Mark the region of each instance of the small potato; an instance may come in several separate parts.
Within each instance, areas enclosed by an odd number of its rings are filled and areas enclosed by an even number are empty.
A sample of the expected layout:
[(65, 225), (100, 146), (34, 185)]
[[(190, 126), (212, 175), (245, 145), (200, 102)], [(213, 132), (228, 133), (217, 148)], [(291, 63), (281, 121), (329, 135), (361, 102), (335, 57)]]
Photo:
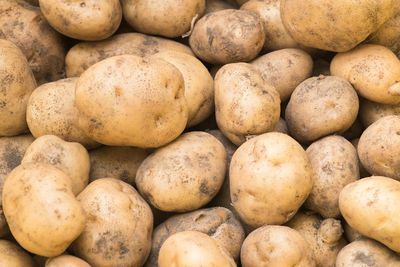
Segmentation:
[(77, 257), (69, 255), (61, 255), (47, 260), (44, 267), (91, 267), (87, 262)]
[(260, 73), (256, 68), (247, 63), (234, 63), (226, 65), (219, 69), (215, 77), (215, 113), (218, 126), (222, 133), (229, 138), (231, 142), (238, 146), (246, 141), (247, 136), (263, 134), (274, 130), (279, 120), (280, 114), (280, 102), (279, 95), (275, 88), (264, 81)]
[(255, 228), (267, 224), (281, 224), (285, 223), (291, 219), (307, 198), (312, 189), (313, 181), (311, 165), (303, 148), (292, 138), (285, 134), (275, 132), (271, 132), (250, 139), (238, 148), (232, 158), (229, 174), (230, 176), (230, 186), (231, 198), (233, 205), (245, 223)]
[(364, 126), (364, 127), (368, 127), (375, 122), (381, 118), (385, 117), (386, 116), (395, 115), (399, 116), (400, 114), (400, 103), (396, 105), (390, 105), (373, 102), (366, 99), (361, 99), (360, 104), (359, 116)]
[(356, 119), (358, 112), (359, 104), (357, 94), (353, 88), (347, 81), (342, 78), (334, 76), (321, 76), (309, 78), (296, 87), (285, 110), (285, 118), (289, 132), (296, 140), (302, 143), (308, 143), (326, 135), (345, 132), (353, 123)]
[(214, 137), (208, 133), (195, 131), (183, 134), (179, 138), (167, 145), (155, 151), (143, 161), (138, 170), (136, 176), (136, 185), (142, 195), (156, 208), (165, 211), (185, 212), (197, 209), (208, 203), (218, 192), (223, 182), (226, 170), (226, 152), (224, 146)]
[(27, 163), (19, 166), (12, 171), (7, 177), (4, 184), (2, 198), (4, 213), (13, 236), (23, 248), (35, 254), (48, 257), (53, 257), (61, 254), (68, 248), (72, 241), (80, 235), (85, 226), (86, 220), (86, 214), (72, 192), (71, 179), (65, 173), (53, 166), (41, 163)]
[(76, 85), (75, 92), (75, 101), (79, 114), (79, 125), (86, 135), (100, 143), (112, 146), (134, 146), (146, 148), (163, 146), (178, 137), (186, 127), (188, 116), (188, 109), (186, 100), (184, 96), (184, 82), (183, 77), (179, 70), (171, 64), (163, 60), (154, 58), (143, 58), (131, 55), (123, 55), (106, 59), (92, 66), (81, 75)]
[(89, 0), (81, 1), (59, 0), (39, 0), (40, 7), (43, 14), (51, 26), (59, 32), (69, 37), (76, 39), (92, 41), (105, 39), (109, 37), (117, 30), (122, 18), (122, 9), (119, 0)]
[(339, 53), (332, 59), (330, 68), (332, 75), (341, 77), (349, 81), (361, 96), (367, 99), (378, 103), (395, 105), (400, 103), (400, 61), (392, 51), (383, 46), (377, 45), (366, 44), (344, 53)]
[(400, 252), (400, 208), (398, 204), (400, 200), (400, 182), (387, 177), (377, 176), (370, 177), (361, 179), (346, 186), (341, 192), (339, 198), (339, 207), (342, 215), (348, 224), (354, 229), (365, 236), (377, 240), (396, 252)]
[(313, 68), (313, 61), (310, 55), (299, 49), (289, 48), (271, 52), (255, 59), (251, 63), (262, 75), (263, 79), (277, 90), (280, 96), (281, 102), (283, 102), (290, 98), (290, 96), (297, 86), (302, 82), (311, 76)]
[(165, 241), (161, 248), (158, 263), (158, 267), (167, 267), (171, 266), (182, 267), (188, 266), (195, 267), (209, 266), (216, 267), (237, 267), (234, 261), (227, 251), (212, 238), (203, 233), (195, 231), (182, 231), (184, 232), (179, 232), (172, 235)]
[(212, 64), (224, 64), (243, 61), (249, 61), (256, 57), (261, 50), (265, 40), (265, 36), (262, 24), (256, 13), (249, 11), (231, 9), (227, 9), (207, 14), (196, 23), (189, 39), (189, 44), (196, 56), (205, 61)]
[(150, 207), (142, 198), (133, 187), (119, 180), (108, 178), (99, 179), (91, 183), (79, 194), (78, 199), (83, 208), (88, 216), (88, 220), (82, 234), (72, 243), (71, 248), (74, 254), (88, 262), (90, 265), (98, 267), (119, 266), (125, 266), (138, 267), (143, 265), (150, 251), (153, 226), (153, 217)]
[(242, 245), (241, 254), (241, 262), (243, 267), (250, 267), (254, 266), (267, 267), (289, 267), (293, 266), (300, 267), (314, 267), (316, 266), (312, 250), (310, 246), (301, 234), (297, 231), (285, 226), (266, 225), (259, 228), (249, 234)]
[(0, 266), (9, 267), (35, 267), (36, 265), (32, 257), (20, 247), (12, 242), (7, 240), (0, 240)]
[(99, 144), (91, 139), (79, 128), (78, 121), (79, 118), (77, 109), (75, 105), (75, 88), (78, 78), (68, 78), (49, 83), (44, 84), (35, 89), (31, 95), (27, 107), (26, 118), (30, 132), (32, 133), (35, 138), (45, 135), (55, 135), (69, 142), (78, 142), (88, 148), (92, 148), (98, 146)]
[(338, 218), (340, 214), (338, 203), (339, 195), (341, 191), (346, 185), (359, 179), (360, 175), (358, 164), (357, 152), (353, 145), (343, 137), (339, 136), (327, 136), (313, 143), (307, 148), (306, 152), (312, 166), (314, 182), (312, 190), (305, 203), (306, 208), (319, 213), (325, 218)]

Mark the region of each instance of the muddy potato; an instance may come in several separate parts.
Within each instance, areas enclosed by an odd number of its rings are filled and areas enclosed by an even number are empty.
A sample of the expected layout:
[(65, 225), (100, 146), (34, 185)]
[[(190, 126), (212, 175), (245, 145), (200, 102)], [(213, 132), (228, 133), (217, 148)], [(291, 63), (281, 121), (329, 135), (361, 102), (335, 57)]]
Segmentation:
[(142, 198), (133, 187), (122, 181), (110, 178), (99, 179), (89, 184), (77, 197), (88, 217), (86, 225), (81, 235), (72, 243), (71, 248), (75, 255), (85, 260), (91, 265), (100, 267), (107, 266), (130, 266), (134, 267), (143, 265), (150, 251), (153, 226), (153, 217), (150, 207)]
[(186, 133), (167, 145), (158, 149), (145, 159), (138, 169), (136, 176), (136, 185), (142, 195), (156, 208), (165, 211), (185, 212), (197, 209), (208, 203), (218, 192), (223, 182), (226, 170), (226, 152), (224, 146), (213, 136), (205, 132), (194, 131)]
[(280, 102), (279, 95), (275, 88), (264, 81), (260, 73), (256, 68), (247, 63), (232, 63), (224, 66), (218, 71), (215, 77), (215, 113), (218, 126), (222, 133), (229, 138), (231, 142), (238, 146), (246, 141), (247, 136), (263, 134), (274, 130), (279, 120), (280, 114)]
[(25, 56), (38, 84), (54, 81), (63, 78), (65, 74), (65, 67), (64, 60), (66, 53), (61, 35), (52, 28), (48, 23), (41, 12), (39, 7), (30, 5), (18, 0), (2, 0), (2, 4), (0, 7), (0, 38), (9, 40), (19, 47)]
[(66, 77), (79, 77), (87, 68), (102, 60), (111, 57), (126, 54), (135, 55), (144, 57), (165, 51), (175, 51), (193, 55), (193, 53), (189, 47), (185, 45), (172, 40), (162, 38), (138, 33), (125, 33), (121, 34), (117, 34), (104, 41), (90, 42), (82, 42), (77, 44), (70, 49), (65, 58)]
[(354, 229), (345, 221), (343, 221), (343, 226), (344, 234), (348, 242), (350, 243), (360, 239), (364, 237), (364, 236)]
[(364, 126), (364, 127), (368, 127), (375, 122), (381, 118), (386, 116), (395, 115), (400, 115), (400, 103), (396, 105), (392, 105), (382, 104), (370, 101), (366, 99), (361, 99), (360, 104), (359, 116)]
[(4, 184), (2, 198), (3, 210), (13, 236), (21, 246), (30, 252), (43, 256), (50, 257), (56, 256), (64, 252), (74, 239), (78, 237), (84, 228), (86, 220), (86, 214), (72, 192), (71, 179), (65, 173), (53, 166), (42, 163), (27, 163), (19, 166), (12, 171), (7, 177)]
[(188, 109), (186, 100), (184, 96), (184, 82), (183, 77), (179, 70), (171, 64), (163, 60), (155, 58), (146, 58), (130, 55), (123, 55), (106, 59), (92, 66), (81, 75), (76, 85), (75, 92), (75, 101), (79, 116), (79, 127), (92, 139), (103, 144), (113, 146), (134, 146), (146, 148), (163, 146), (178, 137), (185, 129), (188, 117)]
[(29, 254), (16, 244), (10, 241), (6, 240), (1, 240), (0, 238), (0, 266), (9, 267), (36, 267), (36, 265), (33, 259)]
[(236, 6), (229, 2), (222, 0), (206, 0), (206, 5), (205, 9), (204, 14), (208, 14), (209, 13), (218, 11), (226, 9), (235, 9), (236, 7)]
[(302, 82), (311, 76), (313, 68), (313, 61), (310, 55), (302, 50), (293, 48), (289, 48), (287, 49), (283, 49), (266, 54), (255, 59), (251, 63), (262, 75), (263, 79), (277, 90), (280, 96), (281, 102), (283, 102), (290, 98), (290, 96), (297, 86)]
[(88, 263), (81, 259), (77, 257), (70, 255), (61, 255), (47, 260), (44, 267), (90, 267), (90, 265)]
[(397, 9), (396, 14), (379, 27), (379, 29), (368, 38), (368, 43), (381, 45), (386, 47), (393, 51), (398, 57), (400, 54), (400, 9), (398, 8), (400, 3), (398, 0), (397, 2)]
[(310, 78), (298, 85), (292, 94), (285, 111), (285, 118), (289, 132), (296, 140), (302, 143), (308, 143), (326, 135), (345, 132), (353, 123), (356, 119), (358, 112), (359, 104), (357, 94), (354, 89), (347, 81), (342, 78), (334, 76), (321, 76)]
[(238, 148), (232, 158), (229, 170), (231, 199), (234, 207), (244, 222), (255, 228), (267, 224), (281, 224), (285, 223), (291, 219), (307, 198), (312, 189), (313, 181), (311, 165), (303, 148), (292, 138), (285, 134), (275, 132), (271, 132), (250, 139)]
[(209, 63), (216, 64), (224, 64), (243, 61), (249, 61), (256, 57), (262, 48), (265, 40), (265, 36), (262, 24), (256, 13), (249, 11), (230, 9), (210, 13), (201, 18), (195, 25), (189, 39), (190, 46), (197, 57)]
[(241, 253), (241, 262), (243, 267), (259, 266), (262, 267), (288, 267), (292, 266), (305, 267), (312, 267), (316, 266), (311, 247), (299, 232), (286, 226), (265, 225), (259, 228), (250, 233), (246, 238), (242, 246)]
[(78, 78), (68, 78), (49, 83), (44, 84), (35, 89), (29, 99), (27, 106), (26, 118), (29, 129), (35, 138), (45, 135), (55, 135), (69, 142), (78, 142), (90, 149), (99, 145), (99, 144), (91, 139), (79, 128), (78, 121), (78, 111), (75, 105), (75, 86)]

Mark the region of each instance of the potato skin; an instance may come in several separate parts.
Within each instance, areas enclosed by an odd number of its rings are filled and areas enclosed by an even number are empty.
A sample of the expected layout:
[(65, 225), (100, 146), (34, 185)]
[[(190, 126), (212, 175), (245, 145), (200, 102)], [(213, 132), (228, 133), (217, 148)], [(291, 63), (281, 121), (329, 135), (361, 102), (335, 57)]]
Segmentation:
[(397, 0), (396, 6), (397, 8), (396, 14), (385, 22), (384, 24), (380, 26), (378, 30), (371, 35), (368, 39), (368, 43), (381, 45), (386, 47), (393, 51), (397, 55), (395, 56), (400, 56), (400, 16), (399, 1)]
[(88, 220), (82, 234), (72, 243), (71, 248), (75, 255), (85, 260), (91, 265), (100, 267), (107, 266), (130, 266), (134, 267), (143, 265), (150, 251), (151, 245), (151, 238), (153, 226), (153, 216), (150, 207), (142, 198), (133, 187), (119, 180), (108, 178), (99, 179), (89, 184), (78, 196), (79, 201), (88, 216)]
[(262, 24), (258, 17), (254, 12), (241, 10), (229, 9), (207, 14), (196, 23), (189, 39), (189, 44), (196, 56), (205, 61), (212, 64), (224, 64), (243, 61), (246, 62), (256, 57), (261, 50), (265, 40), (265, 36)]
[(61, 255), (47, 260), (44, 267), (90, 267), (90, 265), (88, 263), (81, 259), (77, 257), (69, 255)]
[(366, 128), (381, 118), (385, 117), (386, 116), (395, 115), (399, 116), (400, 114), (400, 104), (394, 105), (390, 105), (373, 102), (366, 99), (362, 99), (360, 102), (360, 106), (359, 115), (361, 121)]
[(35, 267), (36, 265), (32, 257), (20, 247), (16, 244), (10, 241), (6, 240), (0, 240), (0, 266), (15, 267)]

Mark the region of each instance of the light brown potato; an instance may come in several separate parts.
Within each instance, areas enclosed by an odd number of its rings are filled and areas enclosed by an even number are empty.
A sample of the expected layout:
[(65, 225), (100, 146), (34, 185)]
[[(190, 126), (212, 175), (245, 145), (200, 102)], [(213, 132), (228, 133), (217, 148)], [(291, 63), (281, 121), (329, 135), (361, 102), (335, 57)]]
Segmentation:
[(238, 146), (246, 141), (247, 136), (263, 134), (274, 130), (279, 120), (280, 114), (280, 102), (279, 95), (275, 88), (264, 81), (260, 73), (256, 68), (247, 63), (232, 63), (226, 65), (219, 69), (215, 77), (215, 113), (218, 127), (225, 136), (229, 138), (231, 142)]
[(243, 228), (232, 212), (227, 209), (220, 207), (215, 207), (213, 208), (201, 209), (188, 213), (172, 216), (155, 228), (153, 234), (152, 249), (149, 257), (145, 265), (147, 267), (157, 266), (157, 263), (160, 249), (167, 238), (176, 233), (184, 231), (198, 231), (206, 234), (215, 239), (219, 245), (225, 248), (234, 259), (238, 259), (241, 246), (245, 237), (245, 234)]
[(123, 55), (106, 59), (92, 66), (82, 74), (76, 85), (75, 94), (75, 101), (79, 114), (79, 125), (86, 135), (100, 143), (112, 146), (134, 146), (146, 148), (163, 146), (178, 137), (185, 129), (188, 117), (188, 109), (186, 100), (184, 96), (184, 80), (179, 70), (171, 64), (163, 60), (154, 58), (143, 58), (131, 55)]
[(198, 21), (195, 25), (189, 39), (190, 46), (197, 57), (209, 63), (216, 64), (224, 64), (243, 61), (249, 61), (256, 57), (261, 50), (265, 40), (265, 36), (262, 24), (258, 16), (254, 12), (241, 10), (228, 9), (207, 14)]
[(400, 103), (400, 61), (392, 51), (385, 47), (380, 45), (364, 44), (348, 52), (343, 53), (339, 53), (332, 59), (330, 68), (332, 75), (340, 76), (350, 82), (360, 95), (368, 100), (384, 104), (388, 104), (395, 105)]
[(344, 219), (343, 224), (344, 234), (346, 238), (349, 243), (353, 242), (362, 238), (366, 238), (364, 236), (354, 229), (350, 227), (350, 226)]
[(286, 49), (283, 49), (266, 54), (255, 59), (251, 63), (262, 75), (263, 79), (277, 90), (280, 96), (281, 102), (283, 102), (290, 98), (290, 96), (297, 86), (302, 82), (311, 76), (313, 68), (313, 61), (310, 55), (299, 49), (290, 48)]
[(108, 266), (128, 266), (137, 267), (143, 265), (150, 251), (153, 226), (153, 217), (150, 207), (142, 198), (133, 187), (119, 180), (108, 178), (104, 178), (95, 181), (91, 183), (79, 194), (78, 199), (83, 208), (88, 216), (88, 220), (82, 234), (72, 243), (71, 248), (74, 254), (88, 262), (91, 265), (99, 267)]
[(361, 2), (355, 1), (319, 0), (281, 0), (281, 17), (285, 27), (296, 42), (302, 45), (336, 52), (344, 52), (353, 48), (367, 38), (370, 34), (374, 32), (387, 20), (392, 16), (395, 4), (395, 0), (373, 1)]
[(236, 7), (237, 6), (227, 1), (221, 0), (206, 0), (206, 5), (205, 9), (204, 14), (206, 14), (222, 10), (227, 9), (235, 9)]
[(223, 182), (226, 170), (226, 152), (224, 146), (213, 136), (205, 132), (194, 131), (183, 134), (173, 142), (155, 151), (143, 161), (138, 170), (136, 176), (136, 185), (142, 195), (156, 208), (165, 211), (185, 212), (197, 209), (208, 203), (218, 192)]
[(88, 152), (81, 144), (73, 142), (67, 142), (54, 135), (45, 135), (36, 139), (27, 149), (21, 162), (22, 165), (30, 162), (34, 163), (35, 162), (52, 165), (65, 173), (71, 179), (72, 191), (74, 195), (78, 194), (88, 185), (90, 166), (90, 161)]
[(0, 106), (0, 136), (15, 136), (23, 133), (27, 130), (26, 115), (26, 107), (29, 98), (32, 92), (36, 87), (36, 83), (27, 61), (19, 48), (9, 41), (0, 39), (0, 79), (1, 83)]
[(237, 267), (234, 261), (227, 251), (212, 238), (203, 233), (195, 231), (182, 231), (184, 232), (179, 232), (172, 235), (165, 241), (161, 248), (158, 263), (158, 267), (166, 267), (171, 266), (182, 267), (186, 266), (197, 267), (207, 266), (214, 267)]
[(396, 105), (392, 105), (382, 104), (370, 101), (366, 99), (361, 99), (360, 104), (359, 116), (363, 124), (366, 128), (381, 118), (388, 116), (395, 115), (399, 116), (400, 114), (400, 103)]
[(86, 214), (72, 192), (71, 179), (65, 173), (53, 166), (41, 163), (27, 163), (19, 166), (12, 171), (7, 177), (4, 184), (2, 198), (4, 213), (13, 236), (21, 246), (30, 252), (43, 256), (50, 257), (57, 256), (64, 252), (74, 239), (80, 235), (85, 226), (86, 220)]
[(55, 81), (63, 78), (65, 74), (65, 65), (64, 60), (66, 53), (61, 35), (52, 28), (48, 23), (41, 12), (36, 0), (36, 6), (32, 6), (19, 0), (2, 0), (2, 4), (0, 7), (0, 38), (9, 40), (19, 47), (25, 56), (39, 86), (40, 84)]
[(339, 199), (339, 207), (342, 215), (348, 224), (354, 229), (365, 236), (376, 240), (380, 242), (396, 252), (400, 252), (400, 236), (399, 232), (400, 226), (400, 219), (398, 219), (400, 212), (400, 206), (397, 204), (400, 200), (400, 182), (390, 178), (381, 176), (373, 176), (361, 179), (348, 185), (341, 191)]
[(244, 222), (255, 228), (267, 224), (281, 224), (285, 223), (291, 219), (307, 198), (312, 189), (313, 181), (311, 165), (303, 148), (292, 138), (285, 134), (275, 132), (271, 132), (253, 138), (246, 142), (238, 148), (232, 158), (229, 170), (231, 199), (234, 207), (237, 211)]
[(185, 98), (187, 102), (188, 110), (188, 118), (187, 127), (191, 127), (200, 123), (210, 116), (214, 109), (214, 81), (206, 67), (196, 57), (183, 53), (170, 51), (154, 54), (154, 57), (162, 59), (172, 64), (182, 73), (185, 87)]
[(45, 135), (55, 135), (69, 142), (78, 142), (88, 148), (99, 146), (99, 144), (91, 139), (79, 128), (78, 121), (78, 111), (75, 105), (75, 86), (78, 78), (68, 78), (49, 83), (44, 84), (35, 89), (29, 99), (27, 106), (26, 118), (29, 129), (35, 138)]
[(302, 143), (308, 143), (326, 135), (345, 132), (353, 123), (356, 119), (358, 112), (359, 104), (357, 94), (354, 89), (347, 81), (342, 78), (334, 76), (321, 76), (310, 78), (298, 85), (292, 94), (285, 111), (285, 118), (289, 132), (296, 140)]
[(36, 265), (33, 259), (29, 254), (16, 244), (10, 241), (6, 240), (0, 240), (0, 266), (9, 267), (35, 267)]
[(357, 240), (349, 244), (342, 249), (338, 255), (336, 261), (336, 267), (345, 267), (349, 266), (356, 267), (362, 267), (366, 266), (371, 267), (379, 267), (383, 266), (388, 267), (395, 267), (400, 265), (400, 257), (392, 251), (386, 247), (379, 243), (373, 240), (364, 238), (366, 239)]
[(316, 266), (312, 250), (310, 246), (301, 234), (297, 231), (285, 226), (266, 225), (257, 229), (248, 235), (243, 244), (241, 251), (241, 262), (243, 267), (250, 267), (254, 266), (265, 267), (288, 267), (292, 266), (301, 267), (312, 267)]
[(47, 260), (44, 267), (91, 267), (87, 262), (77, 257), (69, 255), (61, 255)]
[(153, 1), (139, 0), (121, 0), (125, 20), (133, 27), (136, 31), (152, 35), (159, 35), (171, 38), (179, 37), (190, 30), (192, 20), (197, 16), (201, 17), (204, 12), (206, 1), (204, 0), (157, 0)]
[(92, 41), (105, 39), (111, 36), (118, 28), (122, 19), (122, 9), (119, 0), (87, 0), (83, 1), (57, 0), (39, 0), (40, 7), (43, 14), (51, 26), (59, 32), (69, 37), (76, 39)]
[(312, 190), (305, 203), (305, 207), (318, 213), (325, 218), (338, 218), (340, 214), (338, 203), (339, 195), (341, 191), (346, 185), (359, 179), (360, 177), (358, 162), (357, 152), (353, 145), (343, 137), (334, 135), (322, 138), (312, 144), (307, 148), (306, 152), (312, 166), (314, 182)]
[(386, 47), (393, 51), (397, 56), (400, 56), (400, 12), (399, 7), (400, 2), (397, 0), (397, 5), (396, 3), (397, 10), (395, 15), (389, 19), (382, 25), (378, 29), (377, 31), (372, 34), (368, 39), (368, 43), (381, 45)]
[(307, 214), (299, 211), (286, 225), (299, 232), (305, 239), (311, 247), (315, 260), (316, 266), (335, 267), (336, 257), (339, 252), (347, 243), (343, 236), (343, 229), (340, 220), (336, 220), (332, 218), (324, 219), (317, 215), (313, 214)]

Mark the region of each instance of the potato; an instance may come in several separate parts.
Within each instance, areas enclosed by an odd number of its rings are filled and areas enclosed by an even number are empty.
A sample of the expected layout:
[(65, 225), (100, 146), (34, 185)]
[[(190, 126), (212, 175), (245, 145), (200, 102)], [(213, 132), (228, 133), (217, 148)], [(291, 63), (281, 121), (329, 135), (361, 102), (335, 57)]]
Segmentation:
[(375, 122), (381, 118), (386, 116), (395, 115), (399, 116), (400, 114), (400, 103), (396, 105), (391, 105), (378, 103), (370, 101), (366, 99), (361, 99), (360, 104), (359, 116), (364, 126), (364, 127), (368, 127)]
[(179, 138), (167, 145), (158, 149), (145, 159), (140, 166), (136, 175), (136, 185), (142, 195), (156, 208), (165, 211), (185, 212), (197, 209), (208, 203), (218, 192), (223, 182), (226, 170), (226, 152), (224, 147), (216, 138), (209, 134), (204, 132), (195, 131), (183, 134)]
[(83, 233), (72, 243), (71, 248), (74, 254), (88, 262), (91, 265), (99, 267), (106, 266), (129, 266), (134, 267), (143, 265), (150, 251), (151, 245), (151, 238), (153, 227), (153, 216), (149, 206), (142, 198), (133, 187), (119, 180), (109, 178), (99, 179), (89, 184), (77, 197), (80, 202), (88, 217)]
[(378, 29), (377, 31), (372, 34), (368, 39), (368, 43), (381, 45), (386, 47), (393, 51), (398, 57), (400, 54), (400, 37), (399, 39), (400, 33), (400, 9), (398, 8), (400, 3), (398, 0), (396, 6), (397, 9), (395, 15), (388, 20), (382, 25)]
[(229, 138), (231, 142), (238, 146), (246, 141), (247, 135), (256, 135), (266, 133), (274, 130), (279, 120), (280, 114), (280, 104), (279, 95), (275, 88), (266, 83), (256, 68), (247, 63), (232, 63), (224, 66), (218, 71), (215, 77), (215, 108), (217, 124), (219, 128), (225, 136)]
[(277, 90), (280, 96), (281, 102), (283, 102), (290, 98), (290, 96), (297, 86), (302, 82), (311, 76), (313, 68), (313, 61), (310, 55), (299, 49), (289, 48), (287, 49), (283, 49), (266, 54), (255, 59), (251, 63), (262, 75), (263, 79)]
[(312, 190), (305, 203), (305, 207), (319, 213), (325, 218), (338, 218), (340, 214), (338, 203), (339, 195), (341, 191), (346, 185), (360, 179), (360, 174), (358, 164), (357, 152), (353, 145), (343, 137), (339, 136), (327, 136), (313, 143), (307, 148), (306, 152), (312, 166), (314, 182)]
[(183, 75), (185, 88), (185, 96), (188, 107), (188, 117), (187, 128), (198, 124), (210, 116), (214, 109), (214, 84), (213, 79), (205, 66), (196, 58), (187, 54), (173, 51), (165, 51), (154, 55), (154, 57), (162, 59), (174, 65)]
[(361, 240), (357, 240), (349, 244), (342, 249), (338, 255), (336, 261), (336, 267), (345, 267), (349, 266), (356, 267), (362, 267), (366, 266), (371, 267), (378, 267), (383, 266), (392, 267), (399, 266), (400, 262), (400, 257), (392, 251), (387, 248), (381, 244), (373, 240), (369, 239), (363, 239)]
[(364, 236), (357, 231), (350, 227), (348, 223), (345, 221), (343, 221), (343, 225), (344, 233), (346, 238), (349, 242), (353, 242), (362, 238), (366, 238)]
[(92, 41), (105, 39), (109, 37), (117, 30), (122, 18), (122, 9), (119, 0), (105, 0), (101, 1), (97, 0), (73, 1), (67, 0), (39, 0), (40, 7), (43, 14), (51, 26), (59, 32), (69, 37), (76, 39)]
[(280, 117), (277, 125), (275, 128), (275, 132), (279, 132), (281, 133), (288, 134), (288, 131), (286, 121)]
[(395, 0), (373, 1), (367, 1), (359, 2), (355, 1), (319, 0), (282, 0), (280, 8), (282, 21), (285, 27), (294, 40), (300, 44), (307, 46), (335, 52), (344, 52), (353, 48), (367, 38), (370, 34), (374, 32), (387, 20), (393, 15), (393, 11), (395, 4)]
[(36, 83), (27, 61), (19, 48), (9, 41), (0, 39), (0, 79), (1, 83), (0, 104), (0, 136), (15, 136), (23, 133), (27, 130), (26, 115), (26, 107), (29, 97), (34, 89), (36, 88)]
[(339, 198), (339, 207), (342, 215), (348, 224), (354, 229), (363, 235), (370, 238), (377, 240), (396, 252), (400, 252), (400, 233), (399, 235), (400, 220), (396, 218), (399, 216), (399, 207), (397, 204), (400, 200), (400, 182), (390, 178), (381, 176), (371, 176), (357, 181), (347, 185), (341, 192)]
[(340, 76), (350, 82), (360, 95), (368, 100), (384, 104), (388, 104), (395, 105), (400, 103), (400, 61), (392, 51), (385, 47), (378, 45), (365, 44), (367, 45), (361, 45), (351, 51), (343, 53), (338, 53), (332, 60), (330, 68), (332, 75)]
[(244, 222), (255, 228), (267, 224), (281, 224), (285, 223), (291, 219), (307, 198), (312, 189), (313, 181), (311, 165), (303, 148), (293, 139), (285, 134), (275, 132), (271, 132), (253, 138), (246, 142), (237, 149), (232, 158), (229, 170), (231, 199), (234, 207)]
[(206, 14), (222, 10), (227, 9), (234, 9), (237, 7), (234, 4), (223, 0), (206, 0), (206, 6), (204, 12), (204, 14)]
[(30, 97), (27, 106), (26, 118), (29, 129), (35, 138), (45, 135), (55, 135), (69, 142), (78, 142), (90, 149), (100, 145), (91, 139), (79, 128), (78, 121), (78, 111), (75, 105), (75, 88), (78, 78), (68, 78), (49, 83), (44, 84), (35, 89), (35, 90)]
[(4, 184), (2, 198), (4, 213), (13, 236), (21, 246), (30, 252), (43, 256), (50, 257), (56, 256), (65, 251), (72, 241), (80, 235), (85, 226), (86, 216), (84, 211), (79, 203), (74, 196), (72, 191), (71, 180), (65, 173), (53, 166), (42, 163), (27, 163), (19, 166), (12, 171), (7, 177)]
[(158, 261), (158, 266), (161, 267), (175, 266), (179, 267), (190, 266), (194, 267), (209, 266), (231, 267), (236, 266), (235, 262), (226, 250), (213, 239), (207, 235), (203, 233), (195, 231), (182, 231), (184, 232), (179, 232), (172, 235), (165, 241), (160, 250), (160, 253)]
[(321, 76), (310, 78), (298, 85), (292, 94), (285, 111), (285, 118), (289, 132), (296, 140), (302, 143), (309, 143), (321, 137), (332, 134), (345, 132), (353, 123), (356, 119), (359, 106), (358, 97), (354, 89), (347, 81), (342, 78), (334, 76)]
[(324, 219), (317, 215), (307, 214), (299, 211), (286, 225), (299, 232), (303, 236), (310, 246), (313, 252), (316, 264), (316, 266), (335, 267), (336, 257), (340, 250), (347, 244), (346, 240), (342, 237), (343, 229), (340, 221), (332, 218)]
[[(370, 176), (371, 176), (367, 171), (363, 165), (362, 164), (359, 158), (358, 153), (357, 151), (357, 153), (358, 163), (360, 174), (360, 178), (364, 178)], [(357, 150), (358, 150), (359, 137), (355, 139), (351, 140), (351, 142), (356, 149)]]
[(190, 30), (192, 20), (197, 16), (200, 17), (204, 13), (206, 1), (204, 0), (160, 0), (156, 1), (134, 0), (121, 0), (125, 20), (133, 27), (136, 31), (153, 35), (159, 35), (171, 38), (179, 37)]
[(190, 46), (195, 54), (201, 59), (209, 63), (216, 64), (224, 64), (242, 61), (249, 61), (257, 56), (261, 50), (265, 40), (265, 36), (262, 24), (258, 16), (254, 12), (241, 10), (229, 9), (210, 13), (201, 18), (195, 25), (189, 39)]
[(90, 267), (90, 265), (88, 263), (81, 259), (77, 257), (69, 255), (63, 255), (48, 259), (46, 262), (45, 267)]
[(131, 55), (123, 55), (106, 59), (92, 66), (82, 74), (76, 85), (75, 92), (75, 101), (79, 114), (79, 125), (86, 135), (100, 143), (112, 146), (134, 146), (146, 148), (162, 146), (170, 142), (180, 135), (186, 126), (188, 115), (187, 103), (184, 96), (184, 81), (181, 72), (171, 64), (163, 60), (154, 58), (143, 58)]
[(64, 172), (71, 179), (72, 191), (74, 195), (78, 194), (88, 185), (90, 166), (90, 161), (88, 152), (81, 144), (72, 142), (67, 142), (53, 135), (45, 135), (38, 138), (28, 147), (24, 156), (20, 164), (32, 163), (36, 162), (48, 164), (53, 166)]
[(105, 146), (89, 151), (90, 161), (90, 169), (89, 180), (92, 181), (106, 177), (112, 177), (123, 181), (129, 184), (134, 185), (137, 170), (139, 166), (148, 155), (149, 153), (145, 150), (133, 147), (116, 147)]
[(36, 265), (31, 256), (20, 247), (12, 242), (7, 240), (1, 240), (0, 238), (0, 266), (9, 267), (35, 267)]
[(141, 57), (152, 55), (164, 51), (175, 51), (193, 55), (193, 53), (189, 47), (175, 41), (153, 36), (137, 33), (126, 33), (122, 34), (117, 34), (107, 40), (94, 42), (82, 42), (77, 44), (70, 49), (65, 57), (66, 73), (67, 77), (78, 77), (87, 69), (91, 66), (100, 61), (107, 58), (119, 55), (127, 54), (141, 56)]
[(39, 7), (30, 5), (18, 0), (2, 0), (2, 4), (0, 7), (0, 38), (9, 40), (19, 47), (25, 56), (38, 84), (40, 85), (49, 82), (55, 81), (63, 78), (65, 74), (65, 64), (64, 60), (66, 53), (61, 35), (52, 28), (48, 23), (41, 12)]
[(265, 225), (259, 228), (254, 231), (247, 236), (243, 244), (241, 251), (241, 262), (243, 267), (258, 266), (263, 267), (267, 266), (274, 267), (287, 267), (291, 266), (302, 267), (311, 267), (316, 266), (311, 247), (300, 233), (286, 226)]

